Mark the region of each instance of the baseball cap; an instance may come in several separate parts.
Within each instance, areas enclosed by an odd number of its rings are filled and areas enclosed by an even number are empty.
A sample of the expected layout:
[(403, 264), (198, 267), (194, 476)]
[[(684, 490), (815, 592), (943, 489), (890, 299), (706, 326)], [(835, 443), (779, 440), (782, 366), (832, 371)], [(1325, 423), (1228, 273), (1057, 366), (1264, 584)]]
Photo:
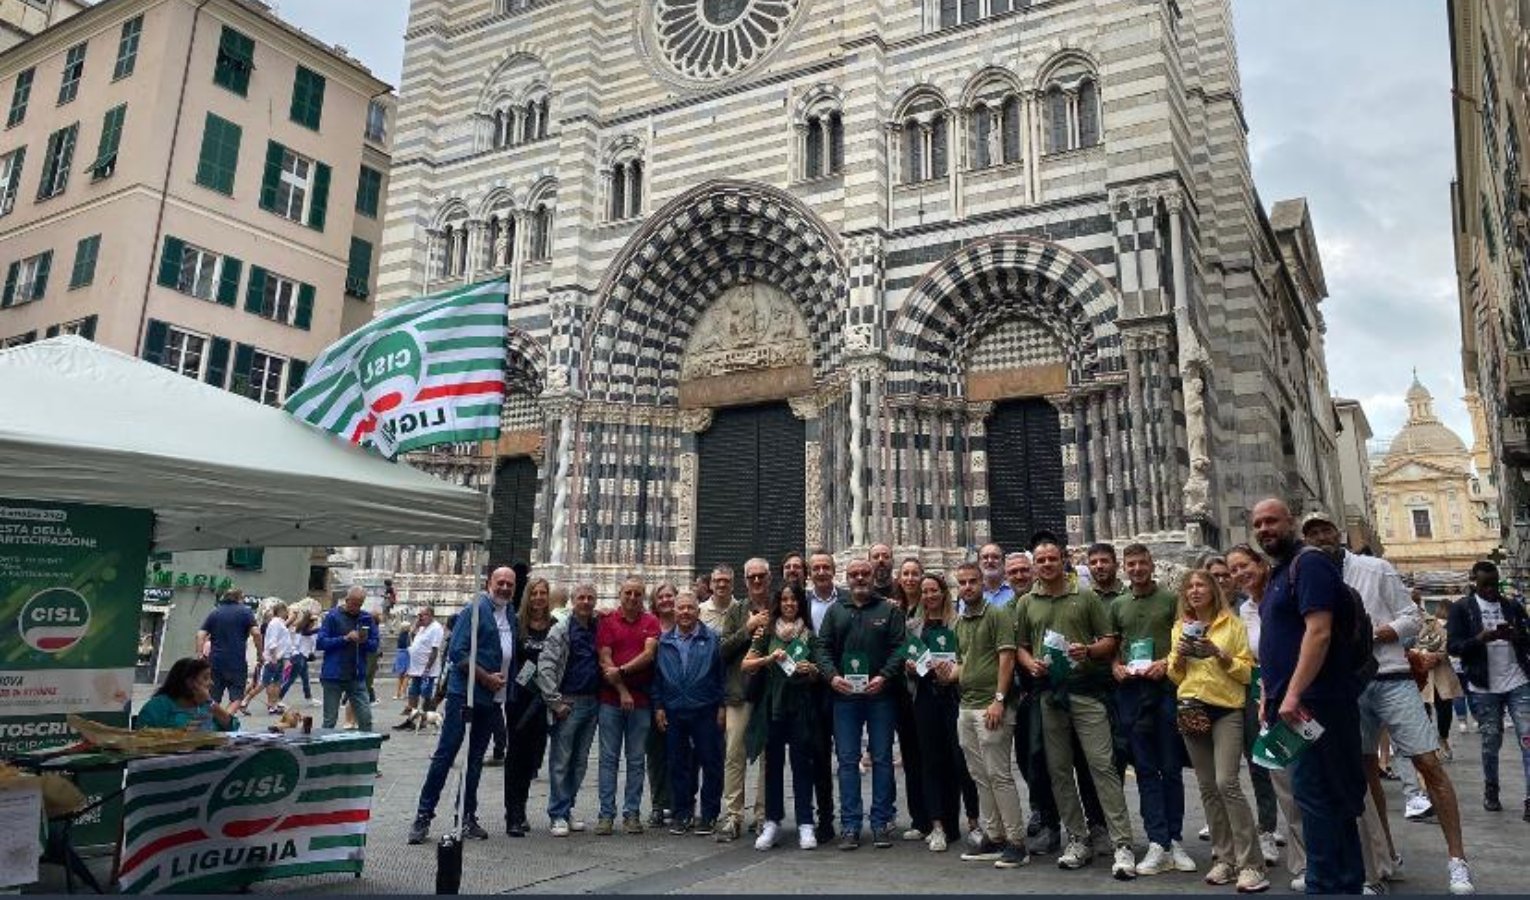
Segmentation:
[(1318, 523), (1323, 523), (1338, 528), (1338, 524), (1333, 517), (1326, 512), (1320, 510), (1307, 513), (1303, 518), (1301, 528), (1302, 533), (1305, 534), (1311, 525)]

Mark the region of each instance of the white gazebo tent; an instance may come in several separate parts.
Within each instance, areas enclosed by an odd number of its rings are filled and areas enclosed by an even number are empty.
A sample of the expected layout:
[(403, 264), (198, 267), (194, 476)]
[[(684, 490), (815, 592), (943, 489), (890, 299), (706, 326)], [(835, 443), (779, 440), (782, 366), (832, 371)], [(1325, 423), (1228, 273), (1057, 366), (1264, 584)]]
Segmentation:
[(77, 337), (66, 336), (0, 351), (0, 498), (144, 508), (155, 512), (154, 547), (160, 551), (256, 546), (309, 546), (434, 543), (482, 540), (486, 497), (349, 445), (283, 412)]

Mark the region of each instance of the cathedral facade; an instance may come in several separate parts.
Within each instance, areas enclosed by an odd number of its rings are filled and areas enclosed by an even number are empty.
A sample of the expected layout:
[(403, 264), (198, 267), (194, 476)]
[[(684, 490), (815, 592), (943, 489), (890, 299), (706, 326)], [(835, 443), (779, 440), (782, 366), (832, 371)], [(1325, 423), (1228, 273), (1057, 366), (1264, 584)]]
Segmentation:
[(819, 546), (847, 555), (878, 541), (946, 567), (990, 539), (1014, 549), (1045, 528), (1076, 544), (1103, 539), (1214, 546), (1245, 537), (1247, 507), (1266, 494), (1330, 508), (1340, 496), (1319, 304), (1327, 292), (1305, 201), (1261, 206), (1250, 171), (1229, 0), (412, 0), (379, 279), (382, 303), (500, 275), (511, 281), (510, 397), (498, 446), (434, 454), (419, 461), (468, 483), (495, 485), (489, 548), (371, 548), (361, 565), (393, 572), (402, 596), (453, 602), (478, 582), (483, 563), (521, 560), (563, 582), (586, 578), (608, 585), (630, 570), (679, 581), (713, 564)]

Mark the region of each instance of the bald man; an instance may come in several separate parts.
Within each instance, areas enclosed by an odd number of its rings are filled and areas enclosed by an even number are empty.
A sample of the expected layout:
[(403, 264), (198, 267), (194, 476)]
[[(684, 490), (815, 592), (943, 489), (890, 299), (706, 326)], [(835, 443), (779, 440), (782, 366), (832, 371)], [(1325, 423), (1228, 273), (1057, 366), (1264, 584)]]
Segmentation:
[[(430, 823), (456, 757), (466, 736), (468, 746), (465, 785), (463, 795), (463, 837), (487, 839), (488, 833), (476, 819), (477, 789), (496, 717), (503, 723), (503, 707), (516, 687), (511, 678), (517, 644), (517, 619), (511, 605), (516, 593), (517, 574), (509, 567), (498, 567), (492, 573), (473, 606), (463, 611), (452, 631), (447, 653), (447, 690), (440, 735), (421, 792), (414, 821), (408, 836), (408, 844), (421, 844), (428, 840)], [(476, 617), (476, 655), (470, 653)], [(474, 686), (470, 705), (468, 696), (469, 678)]]
[(324, 653), (320, 679), (323, 698), (322, 727), (330, 730), (336, 725), (341, 697), (347, 695), (360, 732), (372, 732), (371, 697), (366, 686), (367, 655), (377, 654), (379, 643), (378, 624), (362, 607), (366, 594), (362, 586), (352, 586), (344, 598), (330, 610), (322, 621), (315, 645)]

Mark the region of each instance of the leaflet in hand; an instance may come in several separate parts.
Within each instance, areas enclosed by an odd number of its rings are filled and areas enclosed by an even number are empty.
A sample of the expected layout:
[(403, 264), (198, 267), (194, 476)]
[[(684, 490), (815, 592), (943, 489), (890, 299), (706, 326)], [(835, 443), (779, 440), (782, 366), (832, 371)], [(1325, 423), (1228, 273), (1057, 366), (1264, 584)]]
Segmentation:
[(868, 657), (862, 652), (849, 652), (844, 655), (842, 670), (842, 675), (849, 684), (853, 693), (865, 693), (871, 676)]
[(807, 658), (809, 651), (807, 643), (799, 636), (786, 647), (786, 658), (777, 663), (785, 674), (789, 676), (794, 675), (800, 663)]
[(523, 687), (527, 685), (536, 674), (537, 665), (535, 662), (527, 661), (518, 672), (515, 679), (516, 684)]
[(906, 659), (914, 664), (916, 673), (920, 678), (928, 673), (934, 662), (932, 654), (927, 645), (916, 635), (910, 634), (907, 638), (903, 650)]
[(1324, 733), (1323, 727), (1303, 711), (1298, 727), (1294, 728), (1283, 719), (1277, 720), (1274, 725), (1262, 730), (1251, 751), (1252, 761), (1268, 769), (1281, 769), (1287, 767)]
[(1135, 675), (1144, 674), (1152, 665), (1154, 661), (1154, 643), (1152, 638), (1140, 638), (1130, 642), (1128, 649), (1128, 659), (1125, 667), (1128, 673)]
[(955, 663), (957, 658), (958, 643), (954, 633), (948, 628), (937, 626), (925, 628), (924, 641), (930, 652), (932, 663), (947, 662)]

